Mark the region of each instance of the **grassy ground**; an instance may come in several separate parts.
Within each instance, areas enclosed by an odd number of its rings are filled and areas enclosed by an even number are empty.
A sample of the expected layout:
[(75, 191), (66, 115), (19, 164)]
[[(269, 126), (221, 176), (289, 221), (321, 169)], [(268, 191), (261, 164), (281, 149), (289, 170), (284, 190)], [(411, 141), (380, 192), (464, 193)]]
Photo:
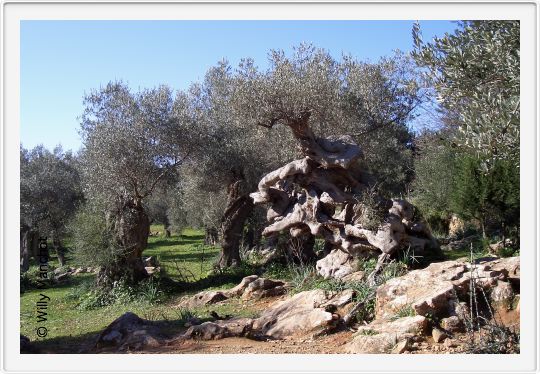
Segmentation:
[[(126, 312), (131, 311), (143, 318), (154, 320), (168, 320), (173, 328), (182, 328), (183, 311), (175, 307), (180, 297), (204, 288), (226, 288), (234, 285), (238, 277), (208, 275), (219, 252), (219, 248), (203, 246), (204, 235), (200, 231), (189, 229), (178, 235), (167, 238), (160, 236), (149, 238), (149, 245), (143, 256), (155, 256), (168, 275), (174, 280), (188, 282), (198, 287), (168, 295), (159, 302), (149, 302), (145, 300), (136, 300), (112, 304), (104, 307), (89, 309), (81, 308), (81, 302), (78, 293), (92, 291), (95, 274), (79, 274), (71, 277), (67, 283), (55, 285), (43, 290), (32, 289), (20, 294), (20, 332), (30, 338), (43, 351), (63, 353), (76, 353), (78, 349), (91, 344), (96, 335), (115, 319)], [(233, 302), (223, 306), (213, 305), (212, 309), (221, 315), (230, 314), (245, 316), (252, 316), (253, 312), (238, 300), (239, 306)], [(46, 322), (37, 322), (36, 304), (41, 298), (40, 293), (49, 297)], [(36, 329), (44, 325), (48, 331), (47, 336), (42, 338), (37, 336)], [(189, 312), (204, 318), (210, 311), (203, 308)], [(50, 264), (52, 269), (59, 264), (53, 254)], [(152, 227), (152, 232), (159, 231), (159, 227)], [(38, 267), (34, 266), (29, 271), (36, 271)], [(67, 264), (76, 267), (74, 263)]]

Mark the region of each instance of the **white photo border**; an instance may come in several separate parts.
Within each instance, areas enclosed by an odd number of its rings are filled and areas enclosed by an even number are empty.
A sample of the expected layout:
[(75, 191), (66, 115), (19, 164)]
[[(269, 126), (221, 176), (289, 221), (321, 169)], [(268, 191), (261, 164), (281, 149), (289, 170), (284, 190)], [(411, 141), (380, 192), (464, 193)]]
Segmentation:
[[(2, 99), (0, 111), (2, 115), (2, 178), (1, 182), (2, 202), (2, 295), (1, 299), (2, 333), (1, 370), (7, 372), (175, 372), (228, 372), (232, 373), (295, 372), (313, 373), (324, 372), (491, 372), (536, 372), (538, 368), (538, 254), (539, 244), (537, 239), (538, 219), (538, 117), (537, 113), (538, 91), (538, 3), (531, 1), (430, 2), (426, 1), (334, 2), (281, 1), (271, 2), (238, 2), (215, 1), (211, 2), (87, 1), (3, 1), (1, 9), (2, 23)], [(18, 343), (19, 328), (19, 209), (20, 50), (19, 39), (20, 20), (107, 20), (345, 20), (408, 20), (519, 19), (521, 23), (521, 170), (520, 184), (521, 218), (521, 243), (531, 243), (521, 252), (521, 354), (511, 355), (296, 355), (288, 354), (274, 355), (150, 354), (132, 355), (120, 354), (86, 355), (20, 355)]]

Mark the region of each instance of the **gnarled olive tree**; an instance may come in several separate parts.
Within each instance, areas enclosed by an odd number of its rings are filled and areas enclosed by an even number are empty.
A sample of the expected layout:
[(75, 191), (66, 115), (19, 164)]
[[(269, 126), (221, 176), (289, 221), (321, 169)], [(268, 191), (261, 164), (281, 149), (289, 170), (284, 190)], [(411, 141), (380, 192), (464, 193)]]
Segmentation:
[(103, 269), (97, 280), (107, 283), (124, 276), (136, 283), (147, 275), (141, 258), (142, 252), (146, 247), (149, 233), (149, 219), (143, 203), (163, 180), (176, 167), (186, 160), (198, 144), (192, 114), (189, 110), (184, 95), (180, 93), (175, 97), (166, 85), (133, 94), (124, 83), (116, 82), (96, 91), (92, 91), (84, 100), (85, 110), (82, 117), (81, 130), (84, 145), (81, 161), (85, 191), (89, 201), (100, 202), (104, 207), (104, 216), (116, 239), (117, 244), (123, 251), (116, 261)]
[[(267, 218), (269, 223), (262, 235), (271, 236), (288, 231), (292, 237), (316, 236), (323, 239), (333, 247), (352, 254), (374, 251), (382, 252), (379, 258), (379, 266), (399, 248), (409, 245), (416, 247), (437, 246), (427, 227), (413, 219), (414, 208), (403, 200), (390, 200), (377, 196), (375, 206), (384, 213), (375, 226), (366, 223), (366, 209), (374, 209), (364, 203), (363, 196), (369, 192), (369, 179), (362, 169), (359, 161), (362, 157), (361, 149), (349, 135), (320, 137), (315, 135), (313, 128), (332, 129), (334, 134), (345, 128), (352, 128), (347, 122), (355, 119), (355, 113), (342, 104), (354, 94), (344, 80), (342, 67), (336, 63), (323, 51), (300, 48), (293, 59), (288, 59), (281, 53), (274, 53), (270, 70), (261, 74), (249, 66), (238, 78), (235, 102), (246, 118), (252, 118), (258, 125), (271, 129), (280, 124), (289, 128), (297, 142), (298, 150), (302, 157), (287, 164), (265, 175), (258, 184), (258, 191), (250, 195), (254, 204), (268, 204)], [(381, 127), (394, 124), (380, 123)]]

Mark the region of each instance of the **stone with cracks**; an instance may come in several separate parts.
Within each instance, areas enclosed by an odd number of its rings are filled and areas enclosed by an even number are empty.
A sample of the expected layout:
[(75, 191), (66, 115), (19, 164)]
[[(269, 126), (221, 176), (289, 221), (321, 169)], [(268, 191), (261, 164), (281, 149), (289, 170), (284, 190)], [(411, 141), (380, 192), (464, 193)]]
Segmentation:
[(258, 331), (262, 335), (279, 339), (299, 333), (307, 333), (311, 332), (316, 333), (332, 329), (338, 322), (334, 313), (328, 310), (338, 309), (351, 302), (353, 294), (351, 290), (340, 292), (332, 292), (321, 290), (312, 290), (299, 293), (288, 299), (275, 304), (262, 313), (262, 315), (254, 321), (253, 329)]
[[(340, 250), (353, 257), (366, 256), (375, 251), (380, 254), (376, 272), (380, 271), (382, 264), (400, 248), (411, 248), (419, 254), (427, 249), (438, 249), (438, 244), (425, 225), (415, 220), (413, 206), (404, 200), (386, 200), (377, 195), (374, 199), (382, 215), (376, 225), (366, 223), (364, 211), (371, 208), (363, 202), (362, 197), (371, 192), (357, 163), (362, 156), (361, 150), (348, 135), (325, 139), (316, 137), (309, 125), (310, 112), (305, 112), (301, 116), (280, 121), (290, 128), (298, 142), (300, 150), (304, 157), (293, 161), (265, 175), (258, 184), (258, 191), (249, 195), (255, 204), (266, 204), (268, 208), (267, 215), (268, 225), (263, 232), (264, 237), (275, 236), (282, 232), (288, 232), (293, 237), (310, 235), (324, 239), (329, 246)], [(320, 266), (323, 276), (336, 273), (339, 277), (344, 273), (351, 272), (347, 264), (342, 270), (330, 264), (335, 260), (330, 259)], [(272, 128), (278, 121), (272, 121), (267, 127)]]
[(425, 334), (428, 324), (428, 320), (422, 316), (414, 316), (410, 317), (404, 317), (394, 320), (376, 320), (369, 324), (359, 328), (352, 341), (347, 345), (346, 349), (347, 353), (390, 353), (400, 341), (412, 338), (414, 336)]
[(217, 303), (228, 299), (228, 296), (224, 292), (220, 291), (203, 291), (191, 296), (182, 298), (176, 308), (193, 309), (199, 307)]

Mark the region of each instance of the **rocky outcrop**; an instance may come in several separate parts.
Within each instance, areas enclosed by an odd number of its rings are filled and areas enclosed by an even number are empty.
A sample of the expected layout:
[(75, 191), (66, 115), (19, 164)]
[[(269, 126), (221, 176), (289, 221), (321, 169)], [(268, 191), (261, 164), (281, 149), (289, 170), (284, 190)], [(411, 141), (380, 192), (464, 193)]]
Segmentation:
[[(491, 304), (503, 303), (507, 306), (516, 296), (516, 284), (519, 288), (519, 257), (513, 258), (486, 258), (477, 260), (474, 264), (458, 261), (450, 261), (432, 264), (424, 269), (412, 271), (403, 276), (391, 279), (378, 288), (376, 294), (376, 319), (368, 325), (360, 327), (353, 340), (347, 347), (347, 351), (353, 353), (402, 353), (408, 349), (411, 339), (431, 333), (434, 343), (441, 343), (456, 333), (465, 332), (467, 322), (470, 318), (470, 309), (468, 304), (470, 287), (473, 283), (478, 294), (487, 295)], [(434, 324), (428, 333), (429, 324), (427, 317), (440, 321)], [(405, 312), (414, 316), (398, 318)]]
[(99, 336), (95, 347), (96, 349), (113, 348), (120, 351), (131, 350), (138, 350), (149, 347), (157, 347), (164, 343), (164, 337), (160, 334), (159, 329), (152, 321), (142, 319), (133, 313), (127, 312), (111, 323)]
[(472, 276), (477, 287), (487, 290), (494, 289), (502, 282), (508, 280), (510, 276), (519, 277), (519, 257), (512, 259), (484, 259), (473, 265), (465, 262), (453, 261), (434, 263), (424, 269), (412, 271), (403, 276), (391, 279), (377, 289), (376, 298), (376, 318), (387, 318), (394, 315), (403, 308), (412, 308), (417, 315), (425, 315), (430, 314), (441, 317), (456, 315), (456, 309), (460, 299), (468, 293)]

